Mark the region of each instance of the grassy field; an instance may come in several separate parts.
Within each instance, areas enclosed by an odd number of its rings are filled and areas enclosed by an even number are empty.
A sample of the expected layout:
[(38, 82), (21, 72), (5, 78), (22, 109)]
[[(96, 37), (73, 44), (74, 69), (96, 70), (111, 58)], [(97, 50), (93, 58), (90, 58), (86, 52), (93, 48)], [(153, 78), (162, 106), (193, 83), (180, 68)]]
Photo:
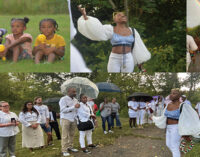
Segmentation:
[[(102, 131), (101, 124), (101, 120), (99, 116), (98, 119), (99, 126), (93, 133), (93, 143), (99, 145), (99, 147), (102, 147), (113, 144), (117, 138), (121, 137), (122, 136), (128, 136), (133, 135), (131, 136), (137, 137), (146, 138), (144, 135), (144, 137), (140, 135), (134, 133), (133, 129), (132, 129), (129, 127), (128, 118), (120, 118), (121, 121), (123, 125), (123, 128), (121, 129), (117, 129), (119, 128), (114, 129), (114, 134), (110, 134), (104, 135)], [(31, 152), (27, 149), (21, 147), (22, 141), (21, 132), (17, 135), (16, 152), (16, 156), (20, 156), (43, 157), (60, 157), (61, 155), (61, 141), (57, 140), (55, 133), (53, 132), (54, 146), (50, 146), (43, 149), (35, 149), (33, 153), (29, 153)], [(192, 151), (186, 154), (185, 157), (199, 157), (200, 151), (200, 144), (195, 144), (195, 145)], [(74, 141), (74, 147), (80, 149), (79, 140), (79, 135), (77, 129), (76, 131)], [(20, 129), (21, 131), (21, 127), (20, 125)], [(46, 136), (45, 134), (45, 138), (46, 140)], [(15, 112), (18, 113), (20, 112)]]
[(29, 33), (32, 35), (33, 39), (33, 45), (38, 34), (40, 34), (39, 27), (39, 23), (42, 19), (47, 18), (52, 18), (56, 20), (59, 26), (59, 31), (56, 33), (61, 35), (65, 38), (66, 44), (66, 49), (65, 53), (64, 60), (60, 61), (56, 61), (55, 63), (51, 64), (44, 64), (42, 63), (38, 65), (35, 65), (33, 61), (31, 60), (20, 61), (16, 63), (13, 63), (9, 61), (4, 62), (0, 59), (0, 72), (69, 72), (70, 70), (70, 27), (69, 16), (66, 14), (60, 14), (56, 15), (22, 15), (18, 16), (14, 15), (1, 15), (0, 18), (1, 28), (5, 28), (8, 30), (8, 34), (11, 33), (10, 28), (10, 20), (15, 17), (22, 17), (27, 16), (30, 20), (30, 21), (27, 25), (27, 29), (25, 32)]
[[(16, 156), (22, 157), (21, 156), (44, 157), (60, 157), (61, 155), (61, 141), (58, 141), (55, 135), (55, 133), (53, 133), (53, 139), (55, 139), (53, 143), (54, 143), (54, 146), (50, 146), (43, 149), (37, 149), (33, 152), (35, 153), (30, 153), (30, 151), (28, 149), (24, 148), (21, 147), (22, 142), (21, 137), (21, 133), (17, 135), (16, 154)], [(98, 144), (100, 147), (114, 143), (115, 139), (119, 138), (121, 136), (126, 136), (131, 135), (133, 134), (133, 130), (129, 128), (128, 123), (128, 119), (126, 118), (121, 118), (121, 122), (123, 123), (123, 130), (117, 129), (114, 130), (115, 133), (113, 134), (104, 135), (102, 131), (101, 124), (101, 120), (102, 119), (98, 118), (99, 126), (93, 133), (93, 142), (94, 144)], [(79, 135), (77, 130), (76, 132), (74, 141), (74, 145), (75, 147), (80, 149), (79, 140)], [(20, 125), (20, 129), (21, 131), (21, 127)], [(46, 140), (46, 135), (45, 138)]]

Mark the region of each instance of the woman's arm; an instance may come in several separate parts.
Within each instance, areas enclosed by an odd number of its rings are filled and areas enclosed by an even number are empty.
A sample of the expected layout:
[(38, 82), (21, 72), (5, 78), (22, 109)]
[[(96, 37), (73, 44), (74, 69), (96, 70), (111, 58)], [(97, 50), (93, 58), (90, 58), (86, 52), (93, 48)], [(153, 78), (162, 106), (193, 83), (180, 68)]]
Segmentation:
[(86, 9), (85, 8), (81, 8), (81, 5), (79, 5), (78, 8), (81, 13), (86, 21), (87, 20), (88, 20), (87, 14), (86, 13)]

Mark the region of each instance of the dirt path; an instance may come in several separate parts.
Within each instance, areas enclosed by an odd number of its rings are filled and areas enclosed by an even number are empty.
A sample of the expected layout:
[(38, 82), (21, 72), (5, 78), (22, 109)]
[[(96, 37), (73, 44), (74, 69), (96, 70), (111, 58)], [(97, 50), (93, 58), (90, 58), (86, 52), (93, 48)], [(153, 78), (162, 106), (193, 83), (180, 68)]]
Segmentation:
[(165, 131), (157, 128), (153, 126), (149, 126), (144, 129), (137, 129), (133, 130), (135, 135), (131, 136), (119, 137), (115, 142), (113, 145), (111, 145), (103, 147), (99, 147), (91, 150), (92, 154), (85, 154), (81, 152), (74, 154), (72, 154), (76, 157), (171, 157), (171, 154), (165, 144)]

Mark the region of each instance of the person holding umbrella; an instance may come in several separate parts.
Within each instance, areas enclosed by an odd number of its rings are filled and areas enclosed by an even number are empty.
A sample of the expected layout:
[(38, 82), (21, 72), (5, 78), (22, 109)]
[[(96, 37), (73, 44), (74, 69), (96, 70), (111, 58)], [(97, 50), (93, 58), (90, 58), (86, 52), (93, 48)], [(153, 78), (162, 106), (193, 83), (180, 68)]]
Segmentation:
[[(109, 133), (113, 133), (113, 131), (111, 131), (111, 109), (112, 107), (110, 103), (109, 103), (107, 98), (105, 96), (104, 100), (105, 101), (100, 104), (101, 117), (102, 121), (102, 127), (105, 135), (106, 134), (107, 134), (109, 131)], [(107, 120), (108, 125), (108, 132), (106, 131), (106, 125), (105, 127), (106, 122)]]
[(81, 106), (80, 105), (78, 101), (75, 97), (76, 97), (76, 89), (72, 87), (71, 87), (67, 89), (67, 95), (61, 98), (59, 102), (60, 110), (60, 114), (62, 131), (62, 135), (61, 140), (62, 150), (63, 156), (70, 156), (70, 153), (68, 152), (78, 152), (78, 150), (74, 148), (73, 147), (73, 141), (75, 132), (76, 124), (76, 119), (75, 121), (77, 109)]

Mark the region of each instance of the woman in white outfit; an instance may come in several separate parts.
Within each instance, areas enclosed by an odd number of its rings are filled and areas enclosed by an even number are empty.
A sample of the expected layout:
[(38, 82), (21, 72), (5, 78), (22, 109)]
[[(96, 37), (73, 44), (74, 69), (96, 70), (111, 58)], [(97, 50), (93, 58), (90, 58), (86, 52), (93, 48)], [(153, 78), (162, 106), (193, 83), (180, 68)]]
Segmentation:
[(135, 128), (136, 128), (136, 121), (138, 106), (138, 102), (135, 101), (135, 98), (132, 98), (128, 103), (129, 111), (128, 109), (129, 119), (129, 125), (132, 129), (132, 127)]
[(40, 126), (41, 121), (41, 117), (37, 110), (33, 107), (33, 103), (30, 101), (26, 101), (24, 105), (22, 111), (19, 115), (19, 119), (22, 124), (22, 147), (24, 147), (29, 148), (32, 152), (33, 148), (43, 147), (44, 145), (44, 139), (42, 130)]
[(158, 117), (153, 116), (152, 118), (155, 123), (156, 126), (162, 129), (166, 129), (166, 144), (172, 153), (173, 157), (181, 157), (180, 148), (181, 136), (185, 138), (189, 136), (192, 136), (199, 137), (200, 133), (200, 123), (199, 118), (197, 114), (193, 108), (190, 105), (183, 103), (180, 102), (180, 98), (181, 94), (179, 90), (177, 89), (172, 89), (171, 91), (170, 98), (171, 102), (166, 106), (163, 112), (162, 116)]
[(90, 39), (96, 41), (102, 41), (111, 40), (112, 47), (112, 51), (110, 55), (108, 64), (107, 68), (108, 72), (133, 72), (134, 70), (134, 65), (140, 65), (139, 67), (141, 68), (141, 63), (145, 62), (151, 58), (151, 55), (149, 51), (148, 51), (140, 37), (139, 33), (134, 28), (134, 33), (131, 28), (127, 26), (127, 19), (126, 15), (122, 12), (117, 12), (117, 13), (113, 15), (113, 19), (116, 24), (115, 28), (111, 25), (102, 25), (102, 23), (96, 18), (89, 16), (86, 15), (86, 13), (85, 8), (82, 8), (78, 7), (81, 12), (83, 16), (79, 18), (78, 23), (78, 29), (81, 34)]
[[(87, 122), (89, 120), (96, 119), (96, 117), (93, 113), (92, 108), (87, 103), (87, 96), (86, 96), (83, 94), (81, 94), (80, 97), (80, 108), (78, 108), (77, 113), (77, 115), (78, 119), (82, 122)], [(90, 151), (86, 149), (85, 142), (85, 137), (86, 135), (88, 147), (92, 148), (97, 147), (93, 144), (92, 143), (92, 128), (91, 130), (81, 131), (79, 131), (80, 137), (79, 135), (79, 139), (80, 145), (84, 153), (91, 153)]]
[(142, 101), (139, 101), (138, 103), (138, 107), (137, 122), (138, 128), (143, 128), (143, 126), (142, 126), (144, 123), (144, 118), (146, 110), (146, 103)]

